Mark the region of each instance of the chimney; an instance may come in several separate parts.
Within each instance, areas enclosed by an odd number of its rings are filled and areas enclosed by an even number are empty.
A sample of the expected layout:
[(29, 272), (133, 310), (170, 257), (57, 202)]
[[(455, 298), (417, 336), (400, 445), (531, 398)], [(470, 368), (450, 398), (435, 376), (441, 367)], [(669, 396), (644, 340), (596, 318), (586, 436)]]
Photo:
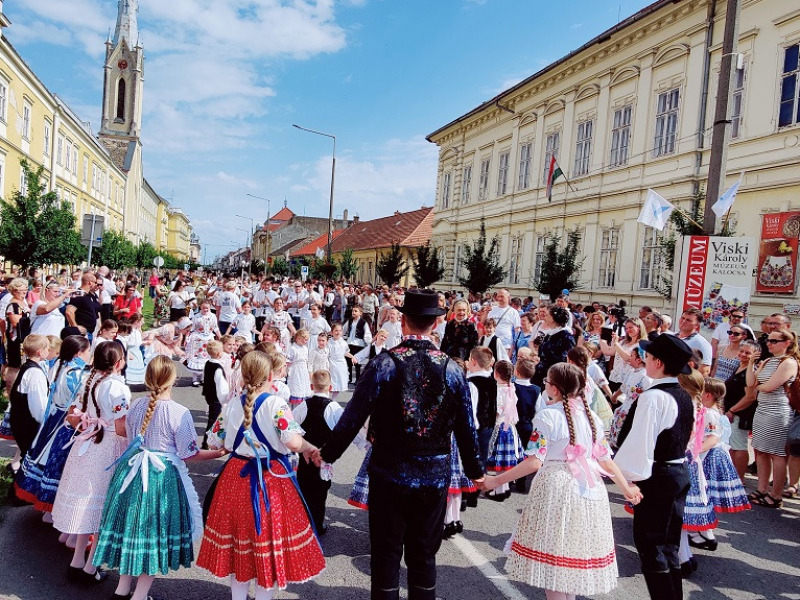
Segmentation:
[(343, 227), (345, 227), (348, 225), (347, 224), (349, 213), (347, 209), (344, 209), (343, 214), (343, 219), (342, 217), (343, 223)]
[(356, 214), (353, 218), (352, 222), (353, 224), (357, 224), (359, 221), (359, 216), (357, 215)]

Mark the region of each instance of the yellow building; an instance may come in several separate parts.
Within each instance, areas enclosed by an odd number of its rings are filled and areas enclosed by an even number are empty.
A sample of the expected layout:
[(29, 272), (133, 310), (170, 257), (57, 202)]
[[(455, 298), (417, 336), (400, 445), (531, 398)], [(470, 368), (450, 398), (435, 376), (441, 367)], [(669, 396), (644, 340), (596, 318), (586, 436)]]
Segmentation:
[(191, 238), (191, 227), (189, 219), (180, 208), (168, 206), (166, 209), (167, 220), (166, 235), (167, 239), (166, 250), (169, 254), (180, 260), (187, 262), (189, 261)]
[[(585, 288), (572, 296), (579, 301), (596, 300), (607, 303), (623, 297), (634, 306), (669, 304), (656, 290), (665, 264), (659, 231), (636, 223), (649, 187), (686, 210), (695, 191), (706, 188), (717, 83), (721, 60), (726, 3), (695, 0), (659, 0), (547, 67), (430, 134), (427, 139), (440, 147), (433, 239), (448, 267), (446, 279), (454, 283), (461, 267), (461, 246), (477, 238), (481, 219), (485, 218), (488, 237), (501, 237), (500, 260), (509, 269), (505, 285), (516, 295), (532, 294), (541, 269), (547, 235), (577, 231), (585, 262), (580, 278)], [(737, 234), (760, 238), (762, 214), (800, 209), (800, 64), (800, 11), (795, 3), (778, 0), (743, 0), (732, 94), (731, 133), (723, 191), (745, 173), (730, 219)], [(755, 314), (770, 312), (786, 301), (797, 303), (796, 292), (791, 298), (754, 294), (751, 298)], [(546, 177), (553, 156), (570, 182), (556, 180), (551, 201), (547, 200)]]

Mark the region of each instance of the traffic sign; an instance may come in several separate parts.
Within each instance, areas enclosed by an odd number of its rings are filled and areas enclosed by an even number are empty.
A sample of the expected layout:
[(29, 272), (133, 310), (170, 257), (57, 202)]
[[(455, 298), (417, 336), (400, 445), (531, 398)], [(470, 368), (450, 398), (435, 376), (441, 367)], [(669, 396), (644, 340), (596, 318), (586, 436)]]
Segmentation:
[(83, 217), (81, 235), (81, 243), (86, 246), (89, 246), (91, 241), (92, 247), (100, 247), (102, 244), (102, 240), (104, 232), (104, 227), (105, 217), (101, 215), (88, 214), (84, 214)]
[(153, 259), (153, 263), (155, 267), (160, 268), (164, 265), (164, 261), (163, 257), (159, 256), (157, 256)]
[(309, 267), (307, 266), (301, 266), (301, 279), (305, 281), (306, 280), (308, 279), (309, 273)]

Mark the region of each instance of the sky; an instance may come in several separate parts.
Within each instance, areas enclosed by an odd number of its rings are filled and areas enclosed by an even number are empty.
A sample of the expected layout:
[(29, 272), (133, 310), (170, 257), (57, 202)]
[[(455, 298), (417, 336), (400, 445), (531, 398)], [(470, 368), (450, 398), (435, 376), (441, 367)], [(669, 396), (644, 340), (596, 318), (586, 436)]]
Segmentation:
[[(558, 59), (647, 5), (651, 0), (570, 0), (561, 3), (523, 0), (140, 0), (138, 24), (146, 59), (142, 135), (145, 176), (159, 194), (188, 213), (207, 261), (245, 244), (252, 220), (263, 223), (267, 217), (267, 203), (246, 194), (269, 198), (272, 215), (286, 202), (294, 214), (327, 217), (330, 189), (332, 140), (291, 127), (295, 124), (336, 135), (335, 219), (345, 210), (366, 220), (434, 204), (438, 150), (424, 137)], [(40, 79), (97, 132), (100, 121), (105, 40), (116, 22), (118, 0), (10, 0), (3, 9), (12, 24), (4, 33)]]

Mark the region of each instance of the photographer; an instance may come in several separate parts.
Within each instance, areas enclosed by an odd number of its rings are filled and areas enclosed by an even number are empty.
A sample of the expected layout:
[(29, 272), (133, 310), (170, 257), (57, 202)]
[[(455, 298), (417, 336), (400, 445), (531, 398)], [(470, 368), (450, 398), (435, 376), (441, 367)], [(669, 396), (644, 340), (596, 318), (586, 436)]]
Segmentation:
[(51, 279), (45, 287), (44, 297), (35, 302), (31, 308), (31, 334), (60, 336), (61, 330), (66, 326), (66, 319), (59, 309), (63, 302), (78, 291), (70, 287), (63, 289), (57, 280)]
[(601, 339), (600, 344), (601, 351), (605, 356), (613, 357), (613, 366), (608, 376), (610, 389), (615, 392), (622, 385), (632, 368), (628, 362), (632, 350), (637, 347), (640, 341), (647, 340), (647, 333), (644, 325), (639, 318), (635, 317), (626, 320), (624, 324), (624, 337), (620, 337), (616, 332), (613, 333), (611, 344)]

